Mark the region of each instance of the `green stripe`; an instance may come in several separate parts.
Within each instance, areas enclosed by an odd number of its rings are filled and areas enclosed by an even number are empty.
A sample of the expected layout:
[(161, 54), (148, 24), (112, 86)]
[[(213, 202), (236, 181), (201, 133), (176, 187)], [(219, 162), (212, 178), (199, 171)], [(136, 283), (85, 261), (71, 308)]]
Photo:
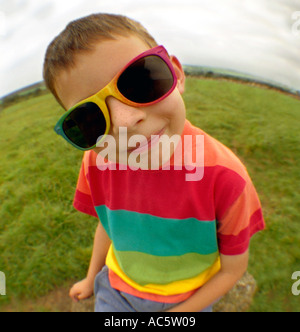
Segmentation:
[(135, 252), (122, 252), (114, 250), (114, 252), (121, 268), (129, 278), (133, 280), (140, 285), (144, 286), (150, 283), (162, 285), (170, 283), (174, 281), (178, 281), (192, 278), (200, 274), (212, 266), (218, 257), (218, 253), (207, 255), (201, 255), (193, 253), (180, 256), (159, 257)]
[(156, 256), (178, 256), (190, 253), (197, 253), (203, 255), (209, 255), (218, 251), (216, 231), (216, 221), (201, 221), (194, 218), (182, 219), (172, 219), (156, 217), (148, 214), (144, 214), (122, 210), (111, 210), (104, 206), (98, 206), (96, 209), (102, 223), (113, 243), (117, 251), (132, 251), (150, 254)]

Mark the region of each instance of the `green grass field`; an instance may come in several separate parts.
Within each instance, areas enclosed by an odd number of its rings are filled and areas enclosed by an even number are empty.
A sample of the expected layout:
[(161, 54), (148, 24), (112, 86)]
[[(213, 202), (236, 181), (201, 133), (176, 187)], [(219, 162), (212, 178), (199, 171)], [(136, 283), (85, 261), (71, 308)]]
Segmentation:
[[(0, 130), (1, 134), (0, 147), (0, 270), (6, 274), (6, 296), (0, 296), (0, 307), (12, 303), (21, 303), (27, 299), (33, 300), (49, 292), (58, 286), (69, 285), (71, 280), (77, 281), (83, 278), (88, 267), (97, 220), (75, 211), (72, 206), (73, 195), (81, 162), (82, 153), (69, 146), (53, 132), (53, 126), (63, 112), (49, 94), (24, 101), (0, 111)], [(267, 229), (254, 237), (251, 243), (251, 255), (249, 270), (258, 283), (258, 291), (250, 311), (299, 311), (300, 297), (293, 296), (291, 290), (293, 282), (291, 278), (293, 271), (300, 271), (300, 223), (299, 219), (300, 201), (300, 143), (300, 104), (299, 100), (275, 91), (226, 81), (204, 80), (189, 77), (184, 97), (188, 112), (188, 118), (195, 124), (231, 148), (245, 163), (261, 198)]]

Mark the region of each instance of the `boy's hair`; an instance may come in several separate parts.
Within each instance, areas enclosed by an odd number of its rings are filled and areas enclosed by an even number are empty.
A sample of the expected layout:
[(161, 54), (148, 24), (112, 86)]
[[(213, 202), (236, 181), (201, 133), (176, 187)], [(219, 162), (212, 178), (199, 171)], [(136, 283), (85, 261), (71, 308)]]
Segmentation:
[(116, 39), (116, 36), (122, 36), (127, 37), (134, 35), (138, 37), (152, 48), (158, 45), (154, 39), (141, 24), (124, 16), (111, 14), (94, 14), (89, 16), (76, 20), (68, 24), (64, 31), (54, 39), (48, 47), (45, 57), (43, 75), (46, 86), (52, 93), (62, 106), (62, 103), (57, 95), (55, 88), (55, 79), (61, 69), (67, 70), (75, 65), (75, 56), (80, 53), (93, 50), (93, 45), (102, 40), (111, 40)]

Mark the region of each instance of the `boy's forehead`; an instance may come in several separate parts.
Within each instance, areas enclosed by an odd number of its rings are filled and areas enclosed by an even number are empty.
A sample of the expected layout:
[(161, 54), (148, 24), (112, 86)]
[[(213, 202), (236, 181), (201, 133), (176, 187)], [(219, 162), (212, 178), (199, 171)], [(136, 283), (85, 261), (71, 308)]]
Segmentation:
[(55, 87), (58, 95), (67, 110), (82, 100), (96, 93), (107, 85), (113, 78), (127, 63), (140, 54), (149, 49), (148, 45), (138, 37), (133, 36), (131, 37), (117, 37), (116, 40), (108, 40), (95, 43), (92, 50), (79, 54), (75, 58), (75, 66), (67, 70), (62, 70), (57, 77)]

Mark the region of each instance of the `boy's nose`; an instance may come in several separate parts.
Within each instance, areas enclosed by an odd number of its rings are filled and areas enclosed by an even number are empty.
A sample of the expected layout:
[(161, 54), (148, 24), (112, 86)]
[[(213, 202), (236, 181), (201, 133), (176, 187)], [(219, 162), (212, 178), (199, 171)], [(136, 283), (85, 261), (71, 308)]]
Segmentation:
[(126, 127), (130, 133), (130, 131), (136, 129), (137, 126), (146, 119), (146, 112), (142, 109), (133, 107), (125, 104), (113, 97), (109, 97), (106, 101), (110, 112), (112, 131), (116, 130), (116, 133), (118, 133), (120, 127)]

